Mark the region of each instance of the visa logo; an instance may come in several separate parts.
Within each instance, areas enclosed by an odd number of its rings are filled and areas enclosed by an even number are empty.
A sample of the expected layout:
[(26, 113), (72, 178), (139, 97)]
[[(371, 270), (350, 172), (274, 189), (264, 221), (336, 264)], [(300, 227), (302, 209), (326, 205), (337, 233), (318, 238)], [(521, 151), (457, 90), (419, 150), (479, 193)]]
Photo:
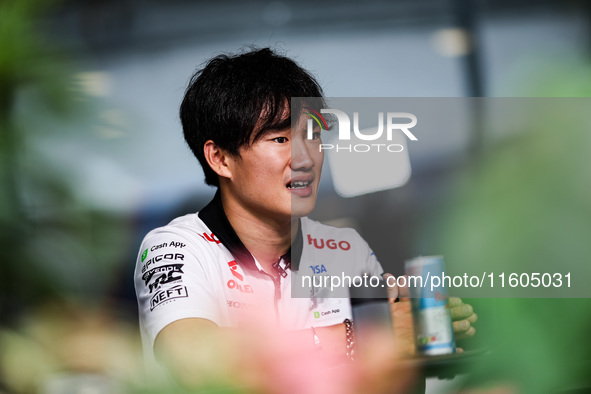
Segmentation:
[(318, 274), (320, 273), (327, 272), (327, 271), (324, 265), (317, 265), (315, 266), (309, 266), (312, 270), (314, 274)]

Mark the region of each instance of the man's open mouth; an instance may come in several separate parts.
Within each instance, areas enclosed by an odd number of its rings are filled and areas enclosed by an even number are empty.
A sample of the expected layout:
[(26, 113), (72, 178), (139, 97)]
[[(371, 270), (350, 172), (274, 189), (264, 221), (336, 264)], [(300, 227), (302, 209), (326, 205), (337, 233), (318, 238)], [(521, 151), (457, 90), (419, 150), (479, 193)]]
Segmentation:
[(313, 182), (311, 181), (296, 181), (289, 183), (287, 186), (288, 189), (302, 189), (307, 187)]

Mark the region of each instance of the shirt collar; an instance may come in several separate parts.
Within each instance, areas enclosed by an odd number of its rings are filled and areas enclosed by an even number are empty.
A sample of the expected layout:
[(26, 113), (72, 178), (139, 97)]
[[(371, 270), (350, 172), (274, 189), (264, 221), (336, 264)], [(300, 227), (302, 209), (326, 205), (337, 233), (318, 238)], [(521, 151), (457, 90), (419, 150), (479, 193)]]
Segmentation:
[[(219, 190), (218, 190), (211, 202), (198, 213), (199, 217), (213, 233), (218, 239), (230, 252), (242, 267), (253, 270), (259, 270), (256, 266), (254, 258), (242, 242), (231, 225), (224, 211)], [(288, 252), (281, 257), (285, 262), (288, 267), (291, 266), (292, 271), (298, 271), (303, 248), (302, 222), (299, 220), (298, 232)]]

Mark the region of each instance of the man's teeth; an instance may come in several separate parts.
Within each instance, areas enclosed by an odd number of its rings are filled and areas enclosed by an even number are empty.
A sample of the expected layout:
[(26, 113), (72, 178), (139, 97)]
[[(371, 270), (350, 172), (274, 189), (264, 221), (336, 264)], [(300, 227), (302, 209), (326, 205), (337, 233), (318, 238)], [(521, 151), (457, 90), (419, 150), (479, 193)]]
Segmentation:
[(288, 183), (288, 188), (291, 189), (304, 188), (308, 186), (309, 186), (310, 182), (308, 181), (297, 181), (289, 184)]

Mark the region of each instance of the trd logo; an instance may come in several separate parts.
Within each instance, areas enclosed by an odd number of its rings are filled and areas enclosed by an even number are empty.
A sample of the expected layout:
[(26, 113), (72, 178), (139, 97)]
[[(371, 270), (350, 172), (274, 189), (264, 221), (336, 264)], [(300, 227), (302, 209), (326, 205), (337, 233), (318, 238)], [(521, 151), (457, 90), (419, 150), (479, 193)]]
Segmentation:
[(326, 241), (326, 243), (324, 239), (319, 239), (313, 238), (308, 233), (307, 237), (309, 246), (313, 244), (315, 248), (320, 249), (324, 249), (325, 245), (329, 249), (335, 250), (338, 248), (344, 251), (348, 251), (352, 246), (346, 241), (340, 241), (337, 243), (334, 239), (330, 239)]
[[(410, 140), (415, 141), (419, 140), (408, 130), (417, 124), (417, 118), (413, 113), (397, 112), (388, 112), (386, 116), (386, 134), (388, 142), (392, 140), (392, 134), (393, 130), (401, 130)], [(335, 109), (321, 109), (320, 113), (332, 113), (337, 117), (339, 128), (339, 140), (351, 140), (351, 124), (350, 119), (345, 112)], [(356, 137), (361, 140), (366, 141), (372, 141), (377, 140), (382, 136), (384, 129), (384, 112), (378, 112), (378, 128), (374, 135), (366, 135), (361, 133), (359, 129), (359, 116), (358, 112), (353, 112), (353, 130)], [(307, 127), (308, 135), (308, 139), (313, 139), (313, 123), (312, 119), (308, 119)], [(410, 120), (410, 123), (394, 123), (392, 119), (405, 118)]]
[[(174, 264), (170, 265), (166, 265), (159, 267), (153, 269), (146, 272), (142, 277), (145, 283), (149, 288), (150, 293), (157, 289), (159, 289), (162, 285), (176, 281), (178, 281), (182, 279), (181, 275), (175, 276), (175, 273), (181, 274), (185, 273), (182, 270), (183, 264)], [(160, 274), (156, 278), (153, 283), (149, 283), (155, 274)]]
[(322, 273), (323, 272), (327, 272), (327, 271), (324, 265), (317, 265), (315, 266), (309, 266), (312, 270), (314, 274)]

